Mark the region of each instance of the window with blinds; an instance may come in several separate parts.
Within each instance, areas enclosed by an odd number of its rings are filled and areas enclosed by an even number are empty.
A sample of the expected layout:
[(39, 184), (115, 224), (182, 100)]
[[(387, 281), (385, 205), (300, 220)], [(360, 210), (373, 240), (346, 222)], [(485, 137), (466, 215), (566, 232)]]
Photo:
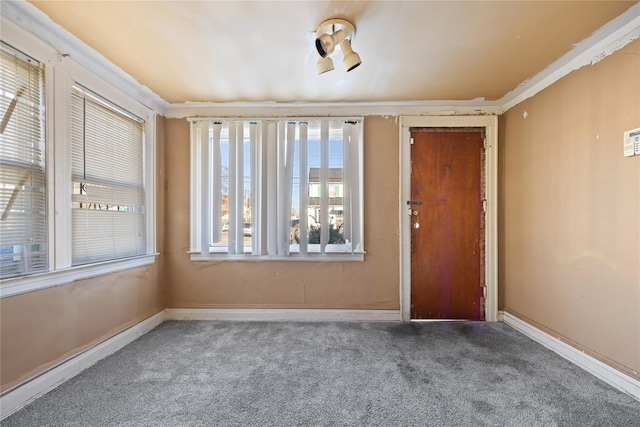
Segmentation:
[(140, 119), (77, 84), (72, 87), (71, 116), (71, 168), (73, 189), (72, 194), (72, 264), (77, 265), (142, 255), (146, 254), (144, 166), (144, 122)]
[(0, 251), (0, 278), (8, 278), (46, 271), (48, 266), (46, 201), (44, 85), (44, 65), (3, 43), (0, 46)]
[(358, 255), (354, 259), (363, 255), (362, 186), (362, 119), (337, 119), (219, 121), (194, 119), (191, 123), (192, 180), (191, 185), (191, 252), (205, 257), (216, 254), (270, 257), (309, 258), (318, 259), (318, 255)]

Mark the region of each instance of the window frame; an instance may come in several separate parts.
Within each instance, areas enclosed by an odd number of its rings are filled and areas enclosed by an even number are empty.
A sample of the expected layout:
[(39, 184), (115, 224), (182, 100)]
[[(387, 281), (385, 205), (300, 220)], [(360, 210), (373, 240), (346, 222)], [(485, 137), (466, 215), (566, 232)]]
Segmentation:
[[(191, 184), (190, 223), (190, 248), (189, 253), (191, 261), (352, 261), (362, 262), (366, 253), (364, 249), (364, 164), (363, 160), (364, 134), (364, 117), (344, 117), (320, 116), (318, 117), (271, 117), (249, 118), (245, 117), (229, 118), (205, 118), (201, 117), (189, 118), (191, 132), (190, 173)], [(359, 122), (359, 126), (356, 155), (351, 158), (348, 169), (357, 168), (357, 189), (352, 200), (357, 202), (357, 230), (353, 232), (359, 236), (359, 246), (350, 252), (337, 250), (327, 243), (324, 252), (314, 252), (310, 251), (305, 254), (293, 251), (288, 254), (256, 254), (246, 253), (238, 254), (216, 251), (214, 246), (209, 244), (207, 249), (203, 250), (204, 244), (211, 233), (211, 224), (203, 224), (203, 217), (212, 217), (207, 207), (211, 202), (209, 194), (209, 184), (202, 185), (205, 178), (210, 181), (209, 145), (203, 142), (208, 141), (209, 125), (215, 122), (273, 122), (277, 124), (285, 122), (325, 121)], [(274, 192), (276, 184), (268, 180), (264, 174), (260, 174), (255, 189), (257, 193), (262, 193), (271, 185), (270, 191)], [(275, 221), (281, 222), (282, 206), (272, 206), (262, 215), (272, 216), (277, 212)], [(264, 160), (264, 167), (275, 167), (284, 169), (284, 165), (274, 164), (275, 160)], [(264, 229), (262, 235), (263, 239), (275, 231), (271, 229)], [(282, 197), (279, 193), (284, 189), (278, 188), (278, 199)], [(296, 248), (298, 244), (291, 244), (291, 248)], [(270, 221), (263, 218), (259, 222)], [(345, 163), (342, 168), (348, 168)], [(314, 246), (308, 243), (309, 248)]]
[[(88, 69), (80, 65), (67, 55), (62, 55), (45, 42), (6, 19), (2, 18), (2, 40), (10, 46), (44, 64), (45, 108), (45, 150), (47, 221), (47, 236), (49, 244), (49, 271), (0, 280), (0, 299), (28, 292), (67, 284), (74, 281), (153, 264), (157, 256), (155, 243), (156, 229), (155, 207), (156, 203), (156, 113), (120, 89)], [(112, 103), (144, 120), (144, 163), (146, 254), (138, 256), (72, 266), (71, 229), (72, 202), (71, 197), (71, 114), (71, 88), (74, 83), (78, 83)]]
[[(116, 122), (112, 123), (112, 127), (120, 126), (129, 127), (133, 123), (140, 132), (139, 139), (137, 134), (135, 139), (141, 145), (124, 145), (116, 144), (127, 149), (136, 148), (135, 151), (141, 155), (142, 164), (131, 163), (132, 170), (136, 170), (139, 174), (140, 182), (133, 178), (135, 182), (131, 182), (132, 176), (127, 177), (131, 180), (120, 180), (112, 177), (111, 180), (103, 177), (97, 181), (90, 177), (86, 177), (82, 180), (84, 184), (89, 187), (94, 186), (101, 186), (112, 189), (116, 194), (119, 190), (135, 188), (134, 192), (139, 192), (143, 200), (138, 200), (142, 206), (146, 206), (145, 195), (146, 197), (144, 174), (146, 167), (146, 163), (144, 156), (146, 146), (145, 125), (145, 120), (123, 109), (118, 105), (112, 103), (89, 89), (74, 82), (72, 86), (72, 105), (82, 98), (83, 106), (88, 111), (93, 110), (110, 117), (101, 117), (102, 120), (114, 120), (114, 116)], [(85, 258), (78, 256), (75, 251), (77, 258), (72, 260), (72, 265), (76, 266), (90, 264), (94, 264), (98, 262), (129, 258), (143, 255), (142, 251), (133, 255), (123, 256), (114, 255), (113, 258), (105, 257), (103, 253), (94, 253), (88, 257), (85, 253)], [(141, 227), (139, 221), (146, 223), (146, 214), (145, 210), (134, 208), (133, 219), (138, 223), (136, 226), (136, 233), (140, 227), (144, 237), (135, 243), (134, 247), (140, 246), (144, 248), (144, 253), (146, 253), (146, 227)], [(95, 116), (86, 115), (80, 119), (76, 117), (81, 123), (75, 123), (75, 125), (83, 129), (83, 133), (90, 129), (95, 129), (95, 123), (101, 123), (100, 120), (94, 122)], [(82, 219), (87, 220), (84, 215), (99, 214), (106, 213), (99, 210), (95, 210), (77, 208), (75, 203), (72, 202), (72, 227), (74, 216), (82, 216)], [(74, 170), (73, 166), (74, 160), (72, 153), (72, 187), (75, 189), (78, 184), (78, 177), (73, 178)], [(89, 139), (85, 141), (83, 136), (82, 144), (85, 148), (88, 147), (95, 149), (95, 147)], [(89, 234), (79, 233), (90, 240), (98, 240), (92, 230)], [(88, 250), (85, 244), (74, 247), (75, 234), (72, 232), (72, 249), (84, 248)], [(126, 246), (121, 244), (114, 248), (115, 252), (123, 251)], [(99, 172), (105, 173), (105, 170), (97, 168), (88, 172), (92, 174)], [(96, 158), (88, 155), (85, 159), (89, 159), (95, 162)], [(74, 193), (72, 200), (82, 197)], [(79, 142), (71, 140), (70, 147)], [(118, 237), (117, 234), (109, 235), (109, 241), (113, 236)], [(112, 135), (106, 135), (102, 134), (100, 136), (108, 138)], [(101, 139), (98, 145), (102, 145), (105, 139)], [(107, 214), (113, 215), (113, 210), (109, 210)], [(108, 225), (105, 224), (104, 230), (108, 230)], [(130, 142), (129, 138), (120, 140)], [(87, 260), (93, 257), (98, 257), (91, 261)], [(116, 229), (124, 226), (120, 223)], [(138, 251), (135, 249), (129, 248), (129, 251)], [(120, 238), (128, 238), (121, 234)], [(122, 192), (118, 196), (123, 197)], [(118, 222), (123, 221), (122, 217)], [(84, 173), (88, 173), (85, 168)], [(121, 214), (115, 214), (119, 217)], [(128, 134), (124, 136), (132, 136)], [(71, 120), (73, 123), (73, 116)]]

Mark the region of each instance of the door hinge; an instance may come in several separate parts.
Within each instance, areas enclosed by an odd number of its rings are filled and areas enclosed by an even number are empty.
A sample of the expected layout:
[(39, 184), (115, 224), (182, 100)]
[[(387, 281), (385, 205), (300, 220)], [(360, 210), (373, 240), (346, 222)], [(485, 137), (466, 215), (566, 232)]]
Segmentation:
[(482, 202), (483, 212), (487, 213), (487, 201), (485, 198)]
[(414, 143), (414, 139), (412, 136), (410, 139), (410, 144), (413, 145)]
[(487, 296), (487, 288), (485, 285), (483, 288), (483, 296), (486, 300)]
[(485, 149), (486, 151), (487, 146), (487, 142), (486, 137), (487, 136), (483, 137), (483, 149)]

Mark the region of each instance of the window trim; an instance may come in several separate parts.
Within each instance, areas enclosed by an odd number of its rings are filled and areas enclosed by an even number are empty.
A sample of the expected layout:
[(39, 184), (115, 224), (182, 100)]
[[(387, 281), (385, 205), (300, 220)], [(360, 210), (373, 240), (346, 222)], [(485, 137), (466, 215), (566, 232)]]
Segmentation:
[(157, 253), (145, 255), (77, 266), (64, 269), (17, 277), (6, 279), (1, 282), (0, 291), (0, 299), (25, 293), (68, 284), (72, 282), (125, 270), (146, 266), (155, 263)]
[[(56, 169), (55, 209), (60, 212), (72, 212), (71, 194), (69, 190), (71, 186), (71, 123), (70, 119), (72, 86), (77, 83), (110, 102), (144, 120), (144, 130), (145, 144), (144, 162), (145, 208), (147, 256), (156, 254), (155, 240), (156, 226), (156, 144), (155, 113), (148, 108), (74, 62), (67, 59), (55, 68), (55, 91), (66, 95), (55, 97), (56, 129), (62, 128), (62, 134), (55, 133), (55, 146), (56, 162), (62, 162), (66, 167)], [(72, 268), (72, 256), (71, 239), (55, 240), (56, 263), (54, 270)], [(55, 230), (59, 236), (62, 229), (69, 234), (62, 234), (70, 237), (72, 228), (71, 213), (67, 216), (56, 216)], [(108, 265), (113, 261), (113, 271), (118, 271), (117, 260), (105, 261)], [(129, 265), (125, 260), (138, 257), (123, 258), (123, 265)], [(102, 274), (108, 274), (107, 270)], [(87, 274), (91, 274), (90, 269)]]
[[(350, 165), (357, 165), (359, 177), (357, 190), (354, 200), (358, 201), (358, 233), (360, 241), (360, 248), (364, 248), (364, 164), (363, 160), (364, 144), (364, 117), (335, 117), (331, 116), (305, 117), (228, 117), (224, 118), (216, 117), (199, 117), (187, 118), (191, 125), (190, 144), (190, 174), (191, 190), (190, 213), (190, 248), (188, 252), (191, 261), (245, 261), (252, 262), (275, 261), (323, 261), (349, 261), (362, 262), (366, 253), (365, 249), (355, 250), (351, 252), (330, 251), (323, 253), (310, 252), (306, 254), (293, 252), (287, 255), (257, 255), (248, 253), (238, 254), (211, 251), (210, 245), (206, 252), (202, 250), (204, 243), (209, 241), (210, 225), (203, 222), (201, 218), (211, 216), (208, 207), (211, 203), (208, 191), (208, 186), (202, 184), (202, 176), (208, 169), (208, 144), (202, 144), (208, 137), (209, 123), (214, 122), (255, 122), (270, 121), (279, 123), (293, 121), (297, 122), (330, 120), (347, 122), (354, 121), (360, 122), (357, 157), (352, 159)], [(258, 191), (276, 184), (262, 176)], [(266, 209), (273, 215), (273, 209), (280, 210), (276, 205)], [(264, 235), (273, 231), (269, 228)], [(270, 162), (269, 167), (276, 167)]]
[[(67, 56), (59, 54), (53, 47), (2, 16), (2, 40), (14, 48), (45, 64), (44, 76), (45, 92), (45, 125), (47, 213), (47, 234), (49, 245), (49, 271), (40, 273), (4, 279), (0, 281), (0, 298), (68, 284), (75, 281), (154, 264), (157, 255), (155, 243), (156, 232), (156, 113), (140, 102)], [(69, 190), (71, 184), (70, 125), (71, 86), (75, 81), (123, 109), (144, 119), (145, 148), (144, 159), (145, 210), (147, 254), (132, 257), (71, 267), (71, 194)], [(66, 95), (54, 97), (54, 93)], [(57, 212), (68, 212), (57, 216)]]
[(334, 262), (338, 261), (345, 262), (363, 262), (366, 251), (354, 253), (309, 253), (305, 255), (301, 255), (297, 253), (293, 253), (289, 255), (267, 255), (235, 254), (233, 255), (213, 252), (208, 255), (197, 252), (189, 252), (191, 261), (199, 262), (206, 261), (223, 261), (260, 262), (276, 261), (297, 262)]

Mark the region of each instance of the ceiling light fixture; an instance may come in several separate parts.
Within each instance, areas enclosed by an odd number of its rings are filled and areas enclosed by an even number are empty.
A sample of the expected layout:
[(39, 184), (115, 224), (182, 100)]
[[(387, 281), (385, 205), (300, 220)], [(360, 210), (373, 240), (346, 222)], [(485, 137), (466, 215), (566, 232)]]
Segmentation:
[(358, 54), (352, 50), (351, 43), (354, 39), (356, 30), (353, 24), (343, 19), (334, 18), (322, 22), (316, 31), (315, 47), (320, 57), (317, 63), (317, 72), (321, 74), (334, 69), (333, 62), (329, 56), (334, 52), (337, 46), (343, 52), (343, 64), (348, 72), (359, 66), (362, 62)]

